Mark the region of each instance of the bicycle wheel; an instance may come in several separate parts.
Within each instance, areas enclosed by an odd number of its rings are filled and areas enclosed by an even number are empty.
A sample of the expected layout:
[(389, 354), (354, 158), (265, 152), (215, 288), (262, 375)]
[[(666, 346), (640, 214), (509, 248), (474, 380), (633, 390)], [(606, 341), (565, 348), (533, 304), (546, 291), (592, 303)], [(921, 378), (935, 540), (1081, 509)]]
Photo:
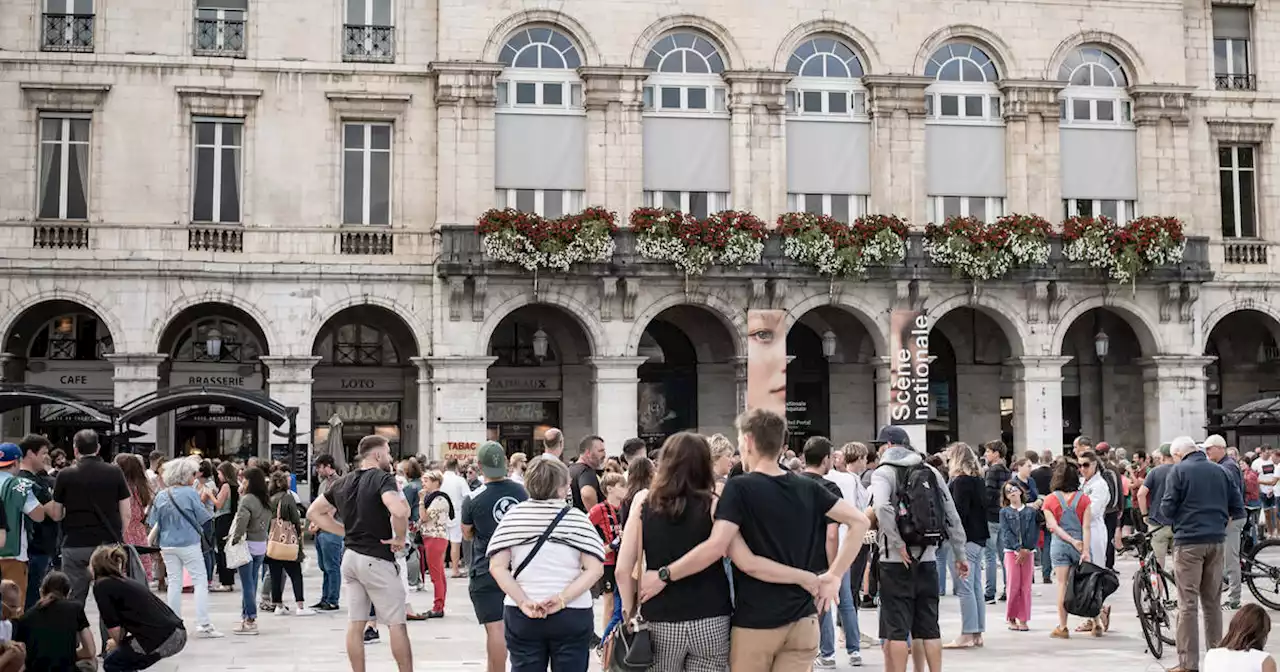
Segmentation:
[(1157, 582), (1158, 590), (1157, 600), (1160, 606), (1159, 616), (1163, 627), (1158, 631), (1159, 638), (1166, 644), (1176, 646), (1176, 626), (1178, 615), (1178, 605), (1177, 596), (1171, 590), (1171, 586), (1176, 585), (1171, 576), (1157, 566), (1153, 571), (1157, 572), (1158, 578)]
[(1272, 610), (1280, 610), (1280, 539), (1270, 539), (1261, 542), (1254, 547), (1251, 552), (1242, 562), (1242, 575), (1252, 594), (1260, 603)]
[(1162, 618), (1160, 614), (1162, 606), (1158, 597), (1153, 594), (1153, 590), (1148, 578), (1143, 570), (1138, 570), (1133, 577), (1132, 585), (1134, 602), (1138, 618), (1149, 652), (1157, 659), (1162, 658), (1164, 643), (1161, 633)]

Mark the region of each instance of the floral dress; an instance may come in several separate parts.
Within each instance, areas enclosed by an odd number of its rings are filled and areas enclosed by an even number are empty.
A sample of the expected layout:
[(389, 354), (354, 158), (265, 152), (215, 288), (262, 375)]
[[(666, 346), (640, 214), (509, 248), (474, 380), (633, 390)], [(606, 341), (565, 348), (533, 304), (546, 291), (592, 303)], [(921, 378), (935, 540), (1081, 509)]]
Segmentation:
[[(131, 489), (131, 516), (124, 529), (124, 541), (128, 544), (138, 546), (148, 546), (148, 529), (144, 522), (147, 514), (136, 491)], [(140, 559), (145, 570), (149, 581), (152, 577), (152, 554), (140, 554)]]

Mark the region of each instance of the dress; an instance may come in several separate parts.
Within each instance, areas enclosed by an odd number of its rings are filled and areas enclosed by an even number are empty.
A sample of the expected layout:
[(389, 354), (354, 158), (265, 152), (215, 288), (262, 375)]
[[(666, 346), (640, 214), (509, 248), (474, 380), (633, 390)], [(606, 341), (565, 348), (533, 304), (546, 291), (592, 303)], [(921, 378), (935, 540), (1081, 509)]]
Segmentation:
[[(137, 491), (131, 488), (131, 516), (124, 529), (124, 541), (128, 544), (138, 546), (148, 546), (148, 529), (144, 522), (146, 515), (146, 509), (142, 504)], [(139, 554), (140, 558), (149, 581), (152, 577), (152, 554)]]

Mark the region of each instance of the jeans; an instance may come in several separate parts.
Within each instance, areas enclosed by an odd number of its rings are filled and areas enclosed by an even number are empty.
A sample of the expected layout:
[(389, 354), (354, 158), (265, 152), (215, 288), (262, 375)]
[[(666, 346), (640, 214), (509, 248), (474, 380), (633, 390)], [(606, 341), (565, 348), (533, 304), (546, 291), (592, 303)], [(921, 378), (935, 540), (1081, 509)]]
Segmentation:
[(1050, 558), (1049, 547), (1052, 539), (1044, 532), (1042, 546), (1036, 549), (1036, 556), (1041, 564), (1042, 579), (1042, 583), (1049, 584), (1051, 580), (1052, 572), (1052, 562)]
[(1003, 561), (999, 546), (999, 536), (1000, 526), (998, 522), (988, 522), (989, 537), (986, 543), (984, 555), (986, 576), (985, 598), (988, 602), (996, 598), (997, 591), (996, 574), (998, 566), (1003, 576)]
[(965, 546), (965, 553), (969, 568), (969, 578), (956, 583), (956, 593), (960, 603), (962, 620), (962, 634), (979, 634), (985, 632), (985, 602), (980, 594), (983, 587), (982, 574), (982, 558), (985, 552), (985, 547), (973, 542), (968, 542)]
[(318, 563), (323, 575), (322, 585), (321, 602), (335, 606), (339, 604), (341, 581), (341, 562), (344, 549), (343, 537), (322, 531), (317, 533), (315, 540)]
[(728, 578), (728, 583), (730, 595), (731, 605), (736, 604), (736, 597), (733, 572), (731, 560), (727, 557), (722, 559), (723, 564)]
[(293, 589), (294, 602), (300, 603), (304, 602), (301, 561), (281, 561), (267, 558), (266, 563), (271, 579), (271, 603), (278, 605), (282, 602), (284, 586), (284, 575), (287, 574)]
[(593, 610), (572, 608), (566, 609), (541, 619), (529, 619), (518, 608), (507, 606), (504, 610), (505, 637), (512, 672), (546, 672), (548, 665), (557, 672), (587, 672), (590, 661), (590, 646), (593, 629)]
[(30, 553), (28, 561), (28, 576), (26, 596), (24, 609), (30, 610), (40, 598), (39, 588), (44, 578), (50, 571), (52, 560), (52, 556)]
[(195, 594), (197, 626), (211, 625), (209, 610), (209, 583), (208, 576), (205, 572), (204, 554), (198, 543), (191, 546), (162, 548), (161, 554), (166, 568), (167, 576), (171, 578), (167, 583), (167, 602), (170, 609), (181, 618), (183, 583), (181, 578), (184, 569), (190, 574)]
[[(857, 608), (853, 598), (858, 592), (870, 549), (864, 546), (850, 568), (842, 577), (837, 608), (840, 618), (840, 623), (845, 635), (846, 652), (850, 654), (860, 652), (860, 642), (861, 636)], [(826, 658), (834, 657), (835, 649), (834, 623), (830, 609), (819, 616), (819, 656)]]
[[(212, 547), (207, 552), (203, 553), (203, 559), (206, 570), (205, 574), (206, 578), (206, 583), (214, 576), (215, 562), (215, 553)], [(216, 539), (214, 521), (211, 519), (203, 525), (203, 532), (206, 539)]]
[(256, 601), (257, 595), (258, 580), (263, 568), (265, 555), (251, 555), (251, 561), (237, 569), (241, 583), (242, 601), (242, 618), (248, 620), (256, 619), (258, 610)]
[(622, 602), (620, 592), (616, 590), (614, 592), (614, 599), (613, 612), (610, 620), (607, 624), (605, 629), (602, 635), (602, 639), (607, 639), (615, 627), (621, 624), (622, 620)]

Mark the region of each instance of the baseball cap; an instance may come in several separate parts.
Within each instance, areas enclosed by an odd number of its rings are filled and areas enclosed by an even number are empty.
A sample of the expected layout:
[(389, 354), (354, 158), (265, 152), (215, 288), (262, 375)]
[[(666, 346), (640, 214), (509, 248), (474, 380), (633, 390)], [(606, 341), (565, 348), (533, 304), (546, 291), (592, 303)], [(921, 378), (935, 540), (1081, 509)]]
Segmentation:
[(904, 428), (893, 425), (886, 425), (880, 429), (875, 443), (880, 444), (888, 444), (910, 448), (911, 446), (909, 435)]
[(1171, 448), (1171, 443), (1166, 443), (1161, 444), (1157, 450), (1160, 455), (1166, 457), (1172, 457)]
[(7, 442), (5, 443), (0, 443), (0, 467), (8, 467), (22, 459), (22, 449), (16, 444)]
[(488, 478), (502, 478), (507, 476), (507, 461), (505, 450), (501, 444), (493, 441), (487, 441), (478, 448), (476, 454), (477, 463), (480, 465), (483, 475)]
[(1102, 454), (1108, 452), (1111, 448), (1107, 442), (1098, 442), (1095, 447), (1095, 453)]
[(1221, 435), (1214, 434), (1206, 438), (1202, 445), (1205, 448), (1215, 447), (1220, 448), (1226, 448), (1227, 445), (1225, 440)]

